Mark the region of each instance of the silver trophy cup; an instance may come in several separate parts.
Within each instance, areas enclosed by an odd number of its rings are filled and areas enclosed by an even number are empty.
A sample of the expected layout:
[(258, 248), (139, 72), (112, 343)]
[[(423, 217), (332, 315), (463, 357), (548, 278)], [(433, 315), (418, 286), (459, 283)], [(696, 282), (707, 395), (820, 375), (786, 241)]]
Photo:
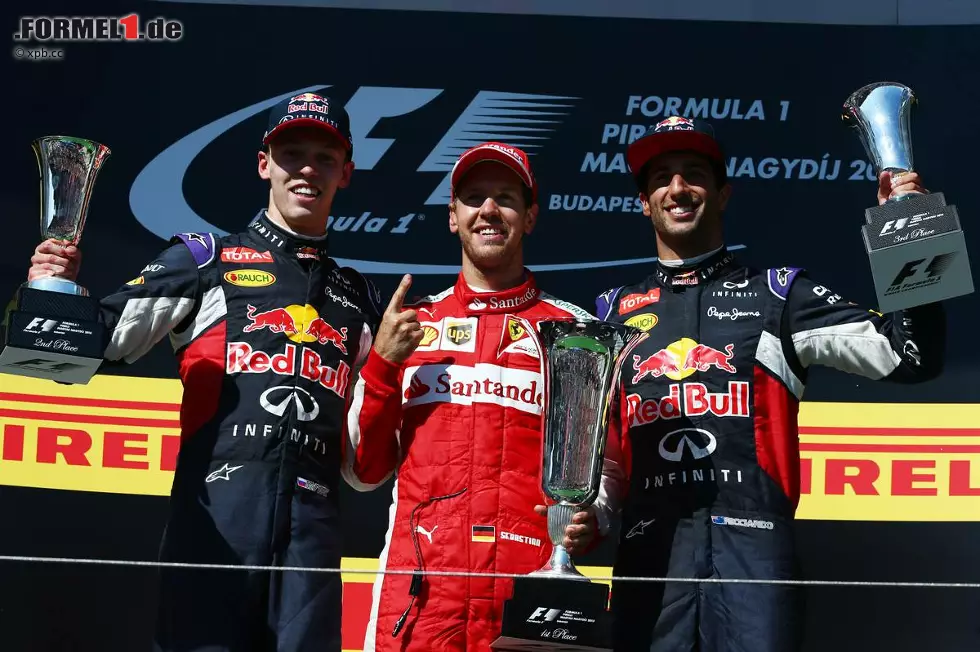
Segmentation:
[(913, 157), (910, 127), (911, 108), (917, 101), (911, 89), (899, 83), (889, 82), (877, 82), (865, 86), (852, 93), (844, 103), (842, 118), (846, 124), (856, 130), (863, 147), (877, 174), (887, 170), (896, 173), (913, 171)]
[(645, 332), (629, 326), (598, 320), (544, 320), (538, 323), (535, 335), (541, 355), (543, 385), (542, 452), (542, 489), (548, 501), (548, 531), (553, 550), (547, 565), (530, 575), (559, 576), (570, 579), (587, 580), (575, 567), (567, 551), (562, 544), (565, 531), (575, 513), (593, 504), (599, 495), (612, 400), (617, 390), (622, 362), (632, 349), (649, 335)]
[[(91, 196), (98, 173), (111, 152), (108, 147), (92, 140), (67, 136), (49, 136), (36, 139), (32, 144), (39, 168), (40, 178), (40, 211), (42, 239), (60, 239), (74, 245), (79, 243), (84, 228)], [(86, 296), (88, 291), (69, 279), (52, 276), (27, 282), (27, 286), (34, 289)]]
[[(875, 284), (879, 312), (892, 312), (973, 293), (973, 284), (965, 241), (956, 206), (947, 204), (943, 193), (891, 192), (887, 201), (866, 209), (862, 233)], [(910, 124), (911, 109), (918, 102), (910, 87), (894, 82), (878, 82), (862, 86), (844, 101), (842, 116), (844, 124), (855, 131), (878, 177), (885, 171), (898, 175), (914, 171)]]

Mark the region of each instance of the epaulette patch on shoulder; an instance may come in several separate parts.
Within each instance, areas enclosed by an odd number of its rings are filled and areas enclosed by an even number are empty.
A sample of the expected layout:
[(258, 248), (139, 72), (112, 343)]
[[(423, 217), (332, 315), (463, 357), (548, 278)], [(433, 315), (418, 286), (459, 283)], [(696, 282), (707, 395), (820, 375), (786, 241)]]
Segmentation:
[(615, 308), (615, 303), (619, 293), (623, 286), (609, 289), (597, 296), (596, 301), (596, 317), (601, 320), (607, 320), (612, 314)]
[(178, 233), (172, 237), (170, 243), (175, 244), (180, 241), (187, 246), (197, 264), (198, 268), (202, 268), (210, 264), (214, 261), (216, 253), (216, 244), (214, 235), (211, 233)]
[(795, 278), (804, 269), (793, 267), (768, 268), (768, 285), (771, 292), (776, 296), (786, 301), (791, 286)]

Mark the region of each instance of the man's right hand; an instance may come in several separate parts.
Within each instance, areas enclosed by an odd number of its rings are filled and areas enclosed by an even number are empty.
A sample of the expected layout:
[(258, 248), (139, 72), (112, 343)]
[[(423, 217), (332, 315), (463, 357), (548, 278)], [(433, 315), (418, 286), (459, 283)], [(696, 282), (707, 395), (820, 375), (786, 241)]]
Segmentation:
[(38, 245), (31, 259), (32, 265), (28, 274), (28, 281), (51, 277), (58, 277), (74, 281), (77, 277), (81, 262), (81, 251), (76, 247), (62, 240), (54, 239), (48, 239)]
[(402, 305), (406, 295), (411, 285), (411, 276), (406, 274), (394, 292), (387, 308), (382, 318), (374, 346), (375, 352), (383, 358), (395, 364), (400, 364), (409, 358), (418, 346), (423, 336), (423, 332), (418, 320), (417, 310), (403, 310)]

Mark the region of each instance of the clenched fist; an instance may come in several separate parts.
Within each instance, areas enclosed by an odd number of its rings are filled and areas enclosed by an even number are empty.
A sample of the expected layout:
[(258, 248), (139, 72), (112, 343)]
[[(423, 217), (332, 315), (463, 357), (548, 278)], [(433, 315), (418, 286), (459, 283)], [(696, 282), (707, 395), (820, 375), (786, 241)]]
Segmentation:
[(411, 285), (411, 276), (406, 274), (394, 292), (387, 308), (384, 313), (374, 345), (375, 352), (386, 360), (395, 364), (401, 364), (415, 351), (422, 339), (423, 332), (418, 320), (417, 310), (404, 310), (402, 306), (406, 295)]
[[(592, 543), (597, 533), (598, 528), (595, 505), (591, 505), (585, 509), (576, 512), (573, 516), (570, 524), (566, 527), (562, 545), (570, 555), (576, 555), (583, 554)], [(547, 517), (547, 505), (535, 505), (534, 510), (538, 515)]]
[(28, 281), (51, 277), (58, 277), (74, 281), (77, 277), (81, 262), (81, 251), (75, 246), (70, 244), (66, 241), (55, 239), (48, 239), (38, 245), (31, 259), (32, 265), (28, 274)]
[(922, 181), (918, 173), (914, 172), (895, 174), (889, 171), (884, 171), (879, 176), (878, 201), (881, 206), (891, 198), (907, 194), (926, 194), (929, 192), (922, 185)]

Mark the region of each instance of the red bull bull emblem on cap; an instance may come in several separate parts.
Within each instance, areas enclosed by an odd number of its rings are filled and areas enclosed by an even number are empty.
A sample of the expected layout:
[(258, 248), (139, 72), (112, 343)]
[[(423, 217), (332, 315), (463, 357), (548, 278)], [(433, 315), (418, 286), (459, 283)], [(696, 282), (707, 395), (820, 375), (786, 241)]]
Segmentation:
[(655, 131), (694, 130), (694, 123), (689, 119), (678, 116), (671, 116), (660, 122), (655, 126)]

